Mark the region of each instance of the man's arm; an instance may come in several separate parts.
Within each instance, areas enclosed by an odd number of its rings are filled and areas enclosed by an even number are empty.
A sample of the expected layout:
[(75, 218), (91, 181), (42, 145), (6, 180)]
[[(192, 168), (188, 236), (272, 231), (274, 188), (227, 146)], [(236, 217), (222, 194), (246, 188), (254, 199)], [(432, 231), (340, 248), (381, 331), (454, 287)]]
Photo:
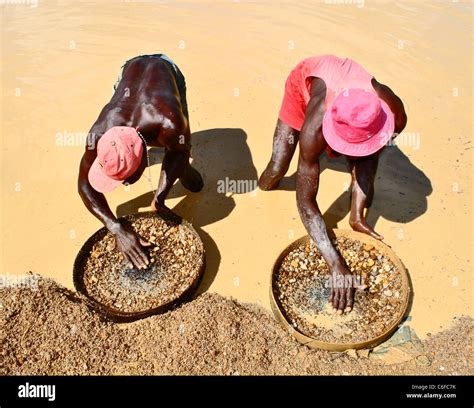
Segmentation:
[(327, 145), (322, 134), (322, 121), (324, 113), (324, 103), (326, 88), (323, 81), (318, 80), (315, 83), (313, 79), (312, 95), (307, 107), (304, 124), (300, 134), (300, 149), (297, 173), (296, 190), (296, 194), (298, 210), (303, 223), (318, 248), (330, 267), (334, 267), (338, 263), (339, 255), (335, 250), (327, 234), (326, 226), (316, 201), (319, 184), (319, 179), (320, 169), (319, 158), (323, 153)]
[(324, 82), (316, 78), (312, 82), (311, 98), (306, 111), (304, 124), (300, 134), (300, 151), (297, 174), (296, 193), (298, 210), (303, 223), (312, 239), (328, 265), (331, 273), (331, 292), (329, 300), (335, 309), (341, 314), (352, 309), (354, 297), (354, 283), (351, 275), (341, 255), (337, 252), (328, 236), (326, 226), (316, 201), (319, 183), (320, 166), (319, 158), (327, 146), (322, 133), (322, 123), (324, 112), (324, 104), (326, 89)]
[(381, 99), (385, 101), (394, 115), (395, 123), (394, 137), (401, 133), (406, 126), (407, 122), (407, 117), (402, 100), (386, 85), (377, 82), (375, 78), (372, 79), (372, 84), (378, 95)]
[(108, 127), (109, 123), (103, 125), (96, 123), (92, 128), (88, 135), (85, 153), (82, 158), (80, 164), (78, 180), (78, 192), (87, 209), (98, 219), (102, 222), (105, 227), (114, 235), (119, 248), (127, 260), (139, 268), (146, 268), (149, 261), (141, 245), (150, 245), (133, 232), (126, 229), (117, 219), (110, 209), (104, 194), (97, 191), (90, 185), (88, 178), (89, 169), (97, 156), (97, 143), (99, 139)]
[(110, 208), (104, 195), (93, 188), (90, 184), (88, 178), (89, 171), (97, 155), (96, 144), (101, 135), (93, 134), (92, 129), (88, 136), (86, 150), (81, 160), (80, 164), (78, 182), (78, 191), (86, 207), (96, 218), (100, 220), (107, 229), (112, 232), (116, 232), (120, 225)]

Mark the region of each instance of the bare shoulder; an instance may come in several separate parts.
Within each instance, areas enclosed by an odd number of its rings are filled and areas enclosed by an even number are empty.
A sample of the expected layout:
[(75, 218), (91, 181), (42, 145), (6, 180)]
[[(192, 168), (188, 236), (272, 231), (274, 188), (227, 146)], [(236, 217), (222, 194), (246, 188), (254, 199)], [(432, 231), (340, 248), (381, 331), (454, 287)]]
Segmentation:
[(326, 95), (326, 85), (323, 79), (322, 79), (318, 77), (313, 77), (311, 83), (311, 98), (320, 98), (324, 99)]
[(379, 82), (374, 78), (372, 78), (371, 82), (374, 89), (380, 97), (391, 98), (397, 97), (397, 96), (393, 90), (387, 85)]
[(300, 135), (300, 157), (302, 161), (313, 162), (318, 161), (320, 156), (324, 151), (327, 145), (323, 136), (322, 129), (322, 124), (324, 115), (326, 91), (326, 86), (323, 80), (316, 77), (312, 79), (311, 96), (306, 109), (305, 116), (305, 120)]

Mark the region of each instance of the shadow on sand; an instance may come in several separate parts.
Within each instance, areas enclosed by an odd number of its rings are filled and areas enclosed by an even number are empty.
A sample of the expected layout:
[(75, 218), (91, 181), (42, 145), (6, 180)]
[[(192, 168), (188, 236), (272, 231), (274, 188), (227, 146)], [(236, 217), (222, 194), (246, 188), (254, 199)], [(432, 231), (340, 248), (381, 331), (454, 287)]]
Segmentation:
[[(253, 163), (251, 153), (247, 143), (247, 134), (241, 129), (222, 128), (224, 129), (212, 129), (192, 133), (192, 145), (193, 165), (202, 175), (205, 183), (202, 191), (198, 193), (191, 193), (182, 186), (181, 182), (176, 182), (167, 198), (184, 198), (171, 210), (191, 223), (202, 238), (206, 252), (206, 270), (197, 293), (205, 292), (216, 276), (220, 262), (221, 256), (216, 244), (212, 237), (201, 228), (218, 221), (228, 216), (236, 206), (233, 197), (217, 192), (218, 181), (227, 179), (234, 180), (257, 180), (257, 171)], [(117, 217), (138, 212), (140, 208), (148, 208), (153, 198), (153, 192), (148, 192), (121, 204), (117, 208)], [(164, 154), (163, 149), (152, 147), (149, 151), (150, 159), (150, 165), (161, 163)], [(157, 179), (152, 181), (157, 184)]]
[[(367, 214), (367, 222), (374, 227), (380, 217), (399, 223), (408, 223), (419, 217), (427, 211), (427, 198), (432, 192), (431, 182), (424, 172), (415, 166), (405, 154), (396, 146), (389, 146), (381, 154), (375, 182), (375, 193), (373, 202)], [(350, 193), (344, 190), (323, 215), (328, 229), (337, 228), (339, 223), (350, 211)], [(327, 169), (345, 172), (349, 172), (345, 157), (329, 158), (324, 154), (320, 161), (321, 172)], [(294, 191), (296, 187), (296, 173), (281, 180), (279, 189), (283, 190)]]

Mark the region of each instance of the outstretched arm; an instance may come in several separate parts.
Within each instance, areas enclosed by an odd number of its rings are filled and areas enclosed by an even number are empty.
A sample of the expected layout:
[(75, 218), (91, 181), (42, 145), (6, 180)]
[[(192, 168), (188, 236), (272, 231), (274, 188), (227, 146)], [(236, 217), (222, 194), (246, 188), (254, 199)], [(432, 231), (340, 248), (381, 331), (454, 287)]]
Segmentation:
[(94, 126), (88, 134), (86, 149), (81, 160), (80, 164), (78, 180), (78, 191), (87, 209), (111, 232), (115, 231), (120, 226), (116, 218), (110, 209), (104, 194), (97, 191), (90, 185), (88, 178), (89, 171), (93, 163), (97, 156), (97, 143), (104, 132), (99, 126)]
[(105, 132), (106, 126), (94, 125), (88, 136), (86, 150), (81, 160), (78, 179), (78, 191), (86, 207), (95, 217), (101, 221), (104, 225), (115, 237), (117, 244), (127, 261), (139, 268), (146, 268), (148, 263), (148, 259), (141, 245), (150, 245), (132, 231), (125, 228), (117, 219), (110, 209), (104, 194), (97, 191), (89, 184), (88, 176), (89, 170), (97, 155), (97, 142), (103, 133)]
[(337, 252), (328, 236), (326, 226), (316, 201), (319, 184), (320, 165), (319, 158), (327, 146), (322, 133), (322, 121), (324, 113), (325, 85), (321, 80), (313, 79), (312, 95), (306, 111), (305, 121), (300, 136), (300, 151), (297, 174), (296, 194), (298, 210), (303, 223), (319, 251), (328, 264), (331, 274), (330, 280), (331, 292), (329, 300), (332, 304), (333, 308), (337, 310), (339, 314), (352, 310), (354, 298), (354, 289), (356, 284), (341, 255)]
[(313, 82), (312, 91), (313, 95), (310, 100), (307, 107), (305, 121), (300, 134), (300, 151), (297, 171), (296, 190), (296, 194), (298, 210), (303, 223), (324, 258), (330, 267), (335, 267), (339, 262), (340, 257), (334, 248), (327, 234), (325, 223), (318, 206), (316, 200), (319, 184), (320, 167), (319, 160), (327, 145), (322, 134), (322, 121), (324, 113), (325, 86), (323, 81)]

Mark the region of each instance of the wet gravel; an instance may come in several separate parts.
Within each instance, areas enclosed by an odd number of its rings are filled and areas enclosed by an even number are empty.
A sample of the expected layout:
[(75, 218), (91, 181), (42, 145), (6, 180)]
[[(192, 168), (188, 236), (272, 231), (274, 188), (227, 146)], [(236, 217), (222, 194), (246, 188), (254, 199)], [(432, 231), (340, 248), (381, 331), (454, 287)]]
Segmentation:
[(105, 237), (94, 244), (85, 264), (83, 278), (87, 292), (100, 303), (114, 310), (122, 312), (139, 312), (163, 306), (178, 299), (198, 278), (203, 264), (204, 249), (201, 241), (186, 225), (164, 220), (156, 216), (138, 218), (132, 222), (132, 228), (142, 237), (152, 245), (148, 247), (144, 247), (150, 263), (146, 269), (140, 269), (130, 266), (116, 246), (115, 238), (108, 232)]
[(338, 343), (357, 343), (371, 340), (382, 334), (396, 322), (400, 315), (407, 296), (402, 287), (402, 279), (400, 273), (388, 257), (370, 245), (344, 237), (339, 237), (333, 241), (358, 283), (369, 286), (366, 291), (356, 291), (353, 310), (341, 316), (335, 314), (328, 300), (330, 293), (329, 268), (312, 241), (292, 250), (283, 260), (280, 269), (274, 278), (274, 296), (288, 321), (300, 332), (319, 341)]

